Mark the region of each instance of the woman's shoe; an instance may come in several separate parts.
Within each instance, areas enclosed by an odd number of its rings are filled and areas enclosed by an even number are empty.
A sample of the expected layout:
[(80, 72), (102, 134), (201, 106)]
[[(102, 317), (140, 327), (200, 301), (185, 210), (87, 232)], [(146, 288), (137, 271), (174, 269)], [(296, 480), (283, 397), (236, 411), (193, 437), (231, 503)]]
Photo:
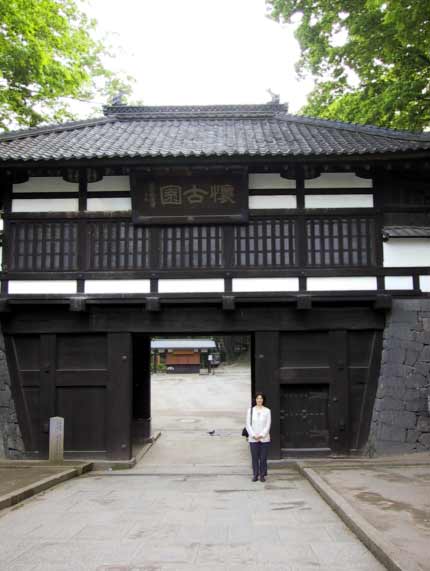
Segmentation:
[(263, 476), (261, 476), (260, 479), (261, 482), (265, 482), (265, 477)]
[(258, 476), (254, 476), (252, 479), (253, 483), (254, 482), (258, 481)]

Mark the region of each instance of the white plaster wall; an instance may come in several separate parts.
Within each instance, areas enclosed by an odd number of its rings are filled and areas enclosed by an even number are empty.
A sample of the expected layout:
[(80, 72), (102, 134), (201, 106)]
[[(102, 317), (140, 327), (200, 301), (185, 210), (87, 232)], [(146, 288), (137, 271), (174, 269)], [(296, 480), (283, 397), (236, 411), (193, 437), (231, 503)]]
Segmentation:
[(297, 207), (297, 203), (296, 196), (288, 195), (270, 195), (266, 196), (249, 196), (249, 209), (293, 209)]
[(232, 286), (233, 292), (294, 292), (299, 290), (299, 282), (298, 278), (234, 278), (232, 281)]
[(373, 195), (369, 194), (340, 194), (338, 195), (309, 195), (305, 196), (305, 208), (373, 208)]
[(99, 181), (92, 183), (88, 183), (88, 192), (103, 192), (126, 191), (130, 191), (130, 180), (129, 176), (105, 176)]
[(77, 284), (76, 280), (10, 280), (8, 283), (8, 292), (11, 294), (73, 294), (77, 292)]
[(384, 280), (385, 284), (385, 289), (390, 290), (408, 290), (413, 289), (413, 276), (385, 276)]
[(426, 238), (393, 238), (388, 241), (383, 243), (383, 263), (384, 267), (403, 267), (426, 266), (430, 266), (430, 239)]
[(372, 179), (360, 178), (354, 173), (325, 173), (314, 179), (305, 179), (305, 189), (330, 188), (373, 188), (373, 183)]
[(421, 275), (423, 276), (419, 276), (419, 278), (420, 288), (422, 292), (430, 292), (430, 276), (428, 275)]
[(159, 293), (217, 293), (224, 292), (224, 279), (160, 279), (158, 283), (158, 289)]
[(115, 280), (85, 280), (84, 291), (89, 294), (102, 294), (125, 293), (150, 293), (150, 280), (145, 279), (137, 280), (117, 279)]
[(307, 278), (307, 291), (359, 291), (377, 290), (377, 282), (376, 277), (371, 277), (353, 276), (349, 277), (329, 277)]
[(122, 197), (110, 198), (87, 198), (87, 211), (126, 211), (131, 210), (131, 198), (127, 197)]
[(23, 183), (13, 185), (13, 193), (20, 193), (43, 192), (49, 193), (50, 192), (79, 192), (79, 185), (76, 183), (70, 183), (59, 177), (31, 177), (29, 180)]
[(249, 180), (248, 185), (249, 189), (292, 189), (296, 188), (296, 181), (294, 180), (283, 178), (277, 173), (262, 173), (260, 174), (249, 174)]
[(47, 198), (45, 199), (12, 199), (12, 207), (11, 205), (12, 212), (77, 212), (79, 208), (79, 203), (77, 198)]

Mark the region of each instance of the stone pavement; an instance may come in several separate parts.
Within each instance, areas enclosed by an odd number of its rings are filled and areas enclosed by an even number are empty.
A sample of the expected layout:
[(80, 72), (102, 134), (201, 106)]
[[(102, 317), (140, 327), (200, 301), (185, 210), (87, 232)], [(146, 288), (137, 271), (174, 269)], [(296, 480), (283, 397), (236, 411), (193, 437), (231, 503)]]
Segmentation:
[(0, 515), (0, 569), (6, 571), (87, 571), (200, 570), (227, 571), (243, 570), (327, 570), (369, 571), (383, 569), (305, 480), (292, 468), (271, 473), (266, 483), (252, 483), (243, 469), (236, 468), (236, 474), (144, 475), (131, 471), (101, 475), (90, 474), (52, 489)]
[(430, 571), (430, 453), (424, 453), (397, 457), (388, 457), (381, 459), (341, 462), (329, 464), (314, 462), (304, 463), (313, 469), (328, 485), (345, 499), (357, 513), (398, 550), (401, 558), (411, 568)]
[(60, 467), (38, 466), (32, 467), (24, 465), (19, 466), (19, 462), (16, 461), (5, 466), (6, 462), (0, 465), (0, 497), (4, 495), (9, 494), (22, 488), (36, 483), (48, 477), (65, 471), (66, 467)]
[(295, 468), (271, 470), (266, 483), (251, 482), (248, 444), (240, 436), (250, 392), (249, 370), (232, 368), (209, 378), (162, 378), (154, 380), (153, 391), (154, 426), (162, 431), (162, 435), (133, 470), (94, 472), (58, 486), (0, 514), (0, 571), (179, 571), (183, 570), (210, 571), (300, 571), (370, 571), (384, 569), (334, 513)]

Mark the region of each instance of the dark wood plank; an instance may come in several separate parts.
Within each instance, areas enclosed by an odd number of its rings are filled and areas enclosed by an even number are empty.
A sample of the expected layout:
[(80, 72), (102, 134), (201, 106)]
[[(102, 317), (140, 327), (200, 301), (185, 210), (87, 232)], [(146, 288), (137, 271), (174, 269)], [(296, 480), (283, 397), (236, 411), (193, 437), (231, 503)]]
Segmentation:
[(270, 332), (257, 331), (254, 336), (254, 353), (253, 357), (254, 361), (255, 389), (256, 392), (261, 391), (266, 395), (267, 405), (271, 410), (272, 417), (271, 434), (271, 444), (269, 452), (269, 458), (276, 459), (280, 459), (280, 427), (279, 416), (280, 396), (279, 373), (279, 334), (276, 332)]
[(107, 392), (106, 413), (108, 419), (106, 439), (108, 457), (117, 459), (129, 459), (131, 455), (131, 432), (132, 410), (132, 358), (131, 335), (127, 333), (110, 333), (108, 337), (109, 381)]

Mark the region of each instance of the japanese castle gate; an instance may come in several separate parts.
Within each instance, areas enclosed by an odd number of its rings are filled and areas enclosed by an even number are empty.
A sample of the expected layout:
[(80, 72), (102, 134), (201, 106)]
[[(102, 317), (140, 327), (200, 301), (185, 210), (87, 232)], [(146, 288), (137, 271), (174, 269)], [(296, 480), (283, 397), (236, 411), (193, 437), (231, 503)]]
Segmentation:
[[(65, 416), (65, 448), (72, 457), (130, 459), (133, 429), (148, 437), (150, 429), (150, 335), (244, 333), (252, 337), (252, 390), (264, 390), (273, 414), (271, 457), (312, 450), (347, 454), (364, 450), (368, 442), (380, 374), (383, 330), (389, 343), (396, 325), (389, 320), (397, 304), (413, 303), (418, 322), (430, 290), (430, 136), (288, 115), (285, 105), (271, 103), (264, 105), (193, 107), (107, 107), (102, 118), (3, 134), (0, 138), (0, 169), (4, 225), (0, 312), (8, 368), (1, 375), (9, 381), (26, 455), (47, 456), (49, 417)], [(401, 437), (385, 438), (403, 449), (412, 438), (406, 425)], [(424, 382), (408, 386), (418, 400), (424, 398)], [(415, 424), (426, 415), (421, 401), (414, 411)], [(373, 445), (385, 439), (376, 429)], [(9, 417), (0, 428), (11, 430)], [(386, 405), (381, 392), (378, 411)], [(405, 327), (398, 325), (400, 341)], [(391, 425), (381, 417), (381, 427)]]

